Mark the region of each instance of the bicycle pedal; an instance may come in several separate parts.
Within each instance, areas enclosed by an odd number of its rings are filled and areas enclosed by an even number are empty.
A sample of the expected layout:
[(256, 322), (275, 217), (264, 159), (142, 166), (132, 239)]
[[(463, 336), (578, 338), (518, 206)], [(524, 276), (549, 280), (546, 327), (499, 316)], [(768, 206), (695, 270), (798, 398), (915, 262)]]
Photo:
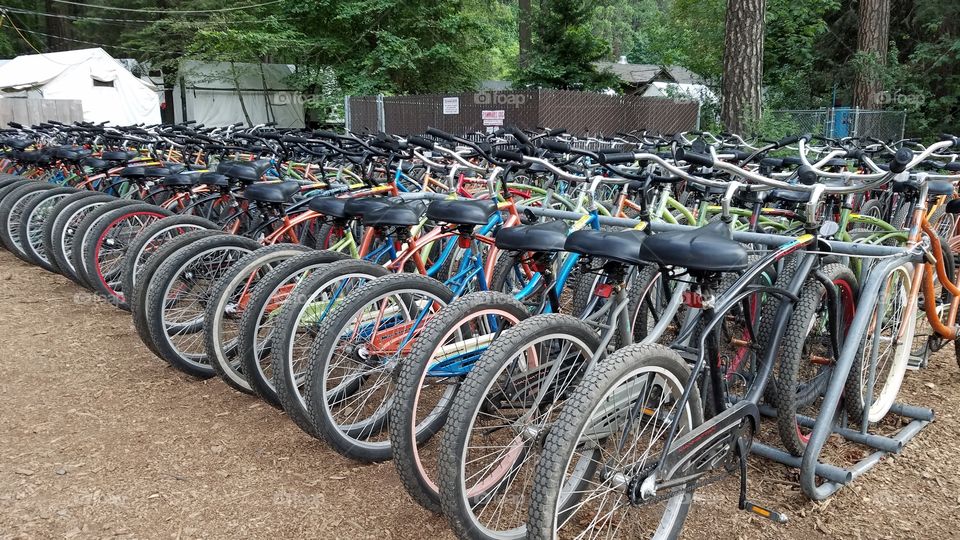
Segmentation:
[(742, 509), (750, 512), (774, 522), (774, 523), (785, 524), (788, 520), (786, 514), (781, 513), (759, 506), (746, 500)]
[(923, 367), (924, 361), (923, 357), (911, 355), (908, 359), (907, 368), (908, 370), (917, 371)]

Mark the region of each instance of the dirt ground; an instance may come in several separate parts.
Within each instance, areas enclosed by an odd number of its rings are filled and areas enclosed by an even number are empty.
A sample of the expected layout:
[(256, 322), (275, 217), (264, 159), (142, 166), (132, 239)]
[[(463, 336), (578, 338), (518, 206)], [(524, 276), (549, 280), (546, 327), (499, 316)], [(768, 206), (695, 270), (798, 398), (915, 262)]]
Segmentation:
[[(391, 463), (357, 466), (304, 435), (278, 411), (215, 380), (197, 381), (176, 371), (153, 356), (136, 338), (129, 315), (101, 302), (68, 281), (23, 263), (0, 251), (0, 538), (70, 538), (121, 537), (164, 538), (316, 537), (321, 538), (451, 538), (444, 520), (423, 510), (405, 496)], [(960, 418), (960, 372), (950, 346), (924, 372), (909, 372), (905, 390), (906, 402), (935, 407), (938, 418), (897, 457), (889, 459), (826, 502), (813, 503), (800, 496), (792, 470), (757, 458), (751, 461), (751, 499), (789, 514), (790, 523), (780, 526), (735, 510), (732, 483), (702, 489), (684, 532), (688, 538), (944, 538), (960, 536)]]

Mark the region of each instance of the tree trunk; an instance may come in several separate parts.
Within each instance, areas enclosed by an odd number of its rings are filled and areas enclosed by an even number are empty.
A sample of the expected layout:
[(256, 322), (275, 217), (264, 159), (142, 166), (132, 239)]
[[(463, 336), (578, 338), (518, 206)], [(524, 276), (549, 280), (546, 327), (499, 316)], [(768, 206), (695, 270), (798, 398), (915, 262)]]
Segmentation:
[(68, 20), (62, 17), (65, 13), (59, 4), (56, 4), (50, 0), (45, 0), (44, 5), (45, 13), (52, 15), (45, 18), (45, 33), (48, 34), (45, 38), (47, 51), (60, 51), (70, 49), (70, 45), (64, 38), (68, 37), (69, 28), (67, 24)]
[(531, 8), (531, 0), (519, 0), (518, 28), (519, 36), (519, 63), (521, 68), (527, 67), (528, 58), (532, 45), (531, 22), (532, 11)]
[(860, 0), (858, 10), (858, 25), (857, 48), (858, 58), (853, 90), (853, 102), (855, 107), (867, 109), (879, 109), (883, 102), (883, 92), (882, 69), (885, 65), (888, 48), (891, 4), (889, 0)]
[(749, 122), (755, 122), (759, 120), (761, 112), (761, 91), (763, 68), (764, 19), (766, 0), (728, 0), (726, 13), (724, 53), (722, 81), (722, 110), (721, 119), (727, 130), (736, 133), (743, 133)]

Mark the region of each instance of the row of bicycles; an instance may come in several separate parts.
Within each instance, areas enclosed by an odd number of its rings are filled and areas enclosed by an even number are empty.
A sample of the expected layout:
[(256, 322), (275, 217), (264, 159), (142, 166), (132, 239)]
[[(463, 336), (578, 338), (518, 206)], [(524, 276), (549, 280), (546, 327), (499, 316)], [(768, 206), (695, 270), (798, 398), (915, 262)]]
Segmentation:
[[(156, 356), (194, 377), (212, 377), (281, 409), (299, 428), (350, 459), (368, 463), (392, 460), (409, 497), (430, 511), (442, 513), (460, 538), (677, 537), (699, 488), (730, 476), (739, 478), (739, 508), (780, 523), (786, 516), (748, 500), (747, 458), (757, 440), (772, 441), (796, 460), (816, 460), (827, 436), (813, 427), (822, 418), (865, 432), (901, 409), (896, 398), (906, 375), (956, 338), (960, 285), (956, 278), (958, 139), (947, 135), (935, 142), (827, 138), (805, 135), (770, 141), (698, 132), (665, 136), (639, 131), (606, 138), (577, 138), (559, 129), (530, 132), (514, 128), (462, 137), (431, 128), (419, 136), (191, 125), (114, 127), (51, 123), (0, 130), (5, 151), (0, 180), (0, 242), (17, 257), (75, 281), (131, 315), (138, 335)], [(813, 480), (807, 495), (819, 499), (827, 488)]]

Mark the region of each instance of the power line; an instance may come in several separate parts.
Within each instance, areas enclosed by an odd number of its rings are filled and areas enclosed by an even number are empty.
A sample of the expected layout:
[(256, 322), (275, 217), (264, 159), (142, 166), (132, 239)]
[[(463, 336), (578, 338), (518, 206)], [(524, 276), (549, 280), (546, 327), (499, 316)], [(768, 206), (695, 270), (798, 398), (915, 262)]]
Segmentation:
[(67, 0), (49, 0), (53, 2), (70, 5), (95, 8), (107, 10), (128, 12), (166, 14), (193, 14), (216, 13), (235, 11), (267, 6), (277, 4), (285, 0), (272, 0), (260, 3), (241, 6), (222, 8), (203, 10), (162, 10), (143, 8), (128, 8), (89, 4)]
[[(76, 21), (91, 21), (113, 23), (145, 23), (150, 24), (164, 21), (166, 19), (135, 19), (113, 18), (82, 16), (42, 12), (0, 5), (0, 10), (4, 10), (19, 14), (32, 15)], [(191, 21), (183, 20), (177, 20), (177, 24), (195, 24), (202, 25), (211, 22), (210, 20), (195, 20)], [(222, 24), (231, 25), (237, 23), (257, 23), (261, 21), (236, 21), (214, 21), (218, 24)], [(293, 18), (277, 18), (278, 22), (297, 20)]]
[[(12, 17), (5, 13), (0, 17), (0, 25), (2, 25), (2, 20), (6, 19), (9, 21), (11, 26), (26, 44), (39, 55), (44, 57), (47, 60), (53, 63), (64, 66), (71, 66), (76, 64), (71, 64), (60, 62), (49, 57), (39, 50), (21, 31), (15, 23)], [(29, 33), (31, 31), (25, 30)]]
[[(32, 35), (52, 38), (60, 40), (88, 45), (93, 45), (102, 48), (111, 48), (139, 52), (153, 53), (158, 52), (155, 50), (118, 45), (111, 45), (95, 42), (64, 37), (36, 31), (25, 28), (21, 31)], [(21, 32), (13, 23), (12, 18), (8, 18), (11, 22), (11, 24), (17, 32), (37, 54), (45, 54), (38, 50), (33, 45)], [(164, 51), (176, 54), (186, 54), (186, 51)]]
[(29, 10), (7, 6), (0, 5), (0, 9), (14, 13), (28, 15), (37, 15), (46, 17), (70, 20), (89, 20), (107, 22), (122, 22), (153, 23), (161, 19), (127, 19), (109, 18), (74, 16), (62, 14), (50, 13)]
[[(53, 38), (55, 39), (77, 43), (97, 46), (101, 48), (111, 48), (144, 53), (156, 53), (159, 49), (151, 49), (139, 47), (133, 47), (121, 45), (110, 45), (91, 41), (74, 39), (45, 33), (24, 28), (23, 32), (33, 35)], [(163, 52), (175, 54), (189, 54), (189, 51), (176, 50), (172, 51), (164, 48)], [(277, 37), (277, 41), (297, 42), (297, 40), (286, 39)], [(24, 40), (39, 54), (44, 54), (39, 51), (24, 37)], [(13, 25), (12, 18), (7, 17)], [(20, 29), (15, 27), (18, 33), (20, 33)]]

